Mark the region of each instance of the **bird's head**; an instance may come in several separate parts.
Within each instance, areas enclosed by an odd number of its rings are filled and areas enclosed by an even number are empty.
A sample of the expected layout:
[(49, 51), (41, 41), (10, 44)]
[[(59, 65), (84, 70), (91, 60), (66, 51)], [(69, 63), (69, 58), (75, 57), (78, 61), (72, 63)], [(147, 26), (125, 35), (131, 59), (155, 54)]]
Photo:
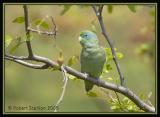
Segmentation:
[(79, 40), (80, 44), (81, 42), (82, 47), (88, 47), (98, 45), (98, 39), (96, 35), (96, 34), (91, 31), (85, 30), (87, 31), (83, 31), (80, 33)]

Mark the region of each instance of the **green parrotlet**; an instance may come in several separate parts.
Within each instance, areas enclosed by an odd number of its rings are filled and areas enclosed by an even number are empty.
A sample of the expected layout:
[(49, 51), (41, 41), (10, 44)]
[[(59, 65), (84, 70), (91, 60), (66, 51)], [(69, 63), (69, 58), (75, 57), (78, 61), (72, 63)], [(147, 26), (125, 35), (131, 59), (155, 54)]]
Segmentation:
[[(104, 48), (99, 45), (99, 42), (97, 37), (96, 34), (91, 31), (88, 30), (80, 32), (79, 41), (82, 47), (80, 58), (81, 68), (81, 72), (85, 73), (94, 78), (99, 78), (100, 74), (101, 75), (103, 68), (104, 65), (106, 61), (106, 56)], [(84, 81), (85, 85), (85, 89), (87, 92), (91, 90), (93, 88), (94, 84), (88, 81)]]

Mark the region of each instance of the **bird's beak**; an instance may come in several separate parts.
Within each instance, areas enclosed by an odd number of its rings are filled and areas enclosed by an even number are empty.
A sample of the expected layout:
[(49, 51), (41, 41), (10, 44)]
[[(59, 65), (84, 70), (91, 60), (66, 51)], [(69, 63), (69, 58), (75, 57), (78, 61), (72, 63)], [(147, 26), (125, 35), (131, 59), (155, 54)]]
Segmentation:
[(79, 42), (81, 42), (82, 38), (83, 37), (79, 36)]

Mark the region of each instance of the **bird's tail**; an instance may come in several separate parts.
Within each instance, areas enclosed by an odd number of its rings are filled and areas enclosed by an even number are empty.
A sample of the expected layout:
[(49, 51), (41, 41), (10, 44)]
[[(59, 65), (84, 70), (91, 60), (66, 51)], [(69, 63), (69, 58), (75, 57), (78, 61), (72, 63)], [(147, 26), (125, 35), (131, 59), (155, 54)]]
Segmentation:
[(85, 89), (87, 92), (91, 90), (93, 88), (94, 84), (88, 81), (84, 81), (85, 85)]

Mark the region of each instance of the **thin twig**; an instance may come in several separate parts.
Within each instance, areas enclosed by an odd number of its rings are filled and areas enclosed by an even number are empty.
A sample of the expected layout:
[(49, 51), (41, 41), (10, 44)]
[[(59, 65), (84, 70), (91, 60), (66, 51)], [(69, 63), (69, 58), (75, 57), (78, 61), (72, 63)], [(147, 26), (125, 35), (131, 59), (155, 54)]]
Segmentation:
[(52, 23), (54, 27), (53, 31), (55, 34), (54, 35), (55, 40), (56, 38), (57, 32), (57, 28), (54, 20), (52, 16), (51, 17)]
[(124, 77), (120, 69), (120, 66), (118, 60), (117, 60), (115, 51), (111, 40), (108, 35), (104, 26), (104, 24), (102, 16), (102, 8), (104, 7), (100, 7), (99, 10), (97, 10), (95, 5), (92, 5), (92, 7), (98, 19), (102, 32), (102, 33), (107, 41), (109, 45), (111, 48), (112, 53), (114, 62), (115, 62), (117, 70), (118, 70), (118, 73), (120, 77), (121, 86), (125, 86), (124, 79)]
[(100, 17), (102, 15), (103, 5), (100, 5), (98, 11), (100, 13)]
[[(130, 90), (129, 89), (122, 86), (118, 86), (114, 84), (103, 81), (99, 79), (98, 80), (94, 78), (88, 76), (86, 79), (86, 75), (71, 68), (67, 66), (63, 66), (63, 67), (66, 71), (68, 73), (80, 79), (89, 81), (96, 85), (100, 87), (104, 87), (103, 88), (112, 90), (120, 93), (127, 97), (131, 100), (141, 109), (147, 112), (155, 112), (155, 108), (148, 105), (144, 102), (135, 94)], [(41, 62), (47, 65), (46, 70), (49, 66), (50, 67), (58, 68), (60, 66), (57, 63), (47, 58), (35, 55), (31, 58), (28, 58), (28, 60), (32, 60), (34, 61)], [(16, 57), (17, 59), (8, 59), (6, 56), (5, 59), (10, 60), (11, 60), (20, 64), (22, 63), (17, 62), (17, 60), (19, 57)], [(35, 68), (27, 64), (21, 64), (23, 65), (30, 68)], [(22, 56), (19, 58), (23, 58)], [(62, 69), (57, 69), (60, 70)], [(11, 56), (10, 58), (12, 58)]]
[(27, 29), (32, 32), (34, 32), (40, 34), (44, 34), (50, 36), (54, 35), (55, 37), (56, 33), (57, 32), (52, 32), (37, 30), (39, 29), (34, 29), (30, 27), (27, 28)]
[(31, 37), (30, 32), (28, 29), (27, 29), (29, 25), (29, 23), (28, 19), (29, 21), (28, 16), (28, 10), (27, 5), (23, 5), (24, 11), (25, 27), (26, 34), (26, 38), (27, 36), (26, 42), (28, 50), (29, 56), (33, 56), (33, 53), (30, 41), (30, 35)]
[(62, 92), (59, 99), (58, 100), (54, 107), (54, 112), (57, 112), (58, 108), (59, 110), (59, 105), (60, 105), (63, 99), (66, 88), (67, 84), (68, 78), (66, 74), (67, 72), (64, 68), (62, 64), (61, 69), (63, 76), (64, 79), (63, 80), (64, 84), (62, 88)]
[[(51, 20), (53, 25), (53, 31), (43, 31), (39, 29), (39, 26), (37, 26), (38, 27), (37, 29), (35, 29), (29, 26), (27, 28), (27, 30), (35, 33), (38, 33), (38, 34), (44, 34), (44, 35), (52, 36), (53, 34), (54, 38), (56, 38), (56, 34), (57, 34), (57, 28), (55, 22), (52, 16), (50, 16), (51, 17)], [(43, 22), (43, 20), (45, 20), (45, 18), (43, 19), (41, 22)], [(40, 24), (39, 25), (40, 25)]]
[(17, 56), (5, 54), (5, 58), (6, 57), (14, 59), (23, 60), (28, 60), (29, 58), (25, 56)]

